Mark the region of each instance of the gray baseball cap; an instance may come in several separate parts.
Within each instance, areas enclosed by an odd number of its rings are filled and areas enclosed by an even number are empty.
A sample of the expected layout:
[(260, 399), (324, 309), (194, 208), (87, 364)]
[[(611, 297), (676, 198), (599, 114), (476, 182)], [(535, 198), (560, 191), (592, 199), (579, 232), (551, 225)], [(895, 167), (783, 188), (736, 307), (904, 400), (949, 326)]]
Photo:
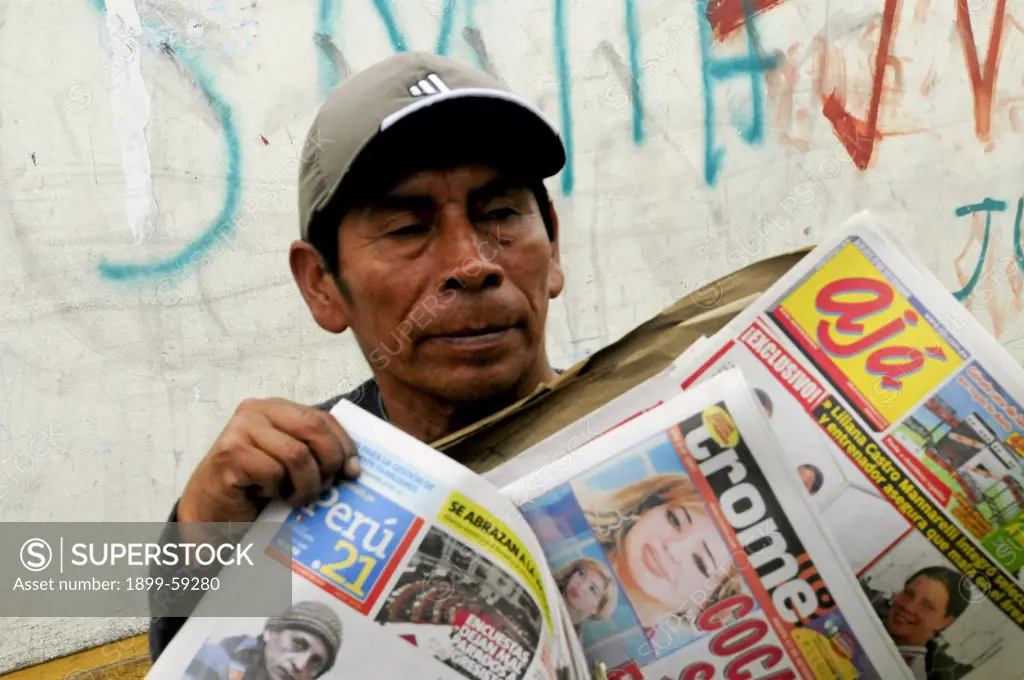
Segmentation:
[(308, 239), (313, 221), (337, 197), (359, 194), (367, 185), (381, 186), (380, 182), (395, 181), (409, 168), (426, 167), (439, 160), (454, 158), (492, 162), (532, 178), (544, 179), (561, 171), (567, 156), (557, 128), (536, 106), (513, 92), (491, 75), (453, 60), (428, 53), (402, 52), (351, 76), (329, 95), (314, 119), (303, 147), (298, 188), (301, 238)]

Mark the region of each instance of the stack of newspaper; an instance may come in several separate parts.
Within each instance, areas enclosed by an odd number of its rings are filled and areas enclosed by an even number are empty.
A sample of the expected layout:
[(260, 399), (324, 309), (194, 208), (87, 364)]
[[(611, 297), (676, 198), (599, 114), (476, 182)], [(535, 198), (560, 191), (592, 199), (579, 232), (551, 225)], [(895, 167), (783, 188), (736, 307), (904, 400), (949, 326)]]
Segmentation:
[[(273, 504), (257, 522), (278, 524), (285, 539), (263, 546), (262, 559), (275, 560), (291, 575), (293, 608), (264, 620), (203, 617), (218, 592), (208, 593), (151, 671), (151, 677), (230, 680), (371, 677), (506, 679), (620, 678), (662, 680), (857, 678), (943, 680), (1020, 677), (1016, 644), (1024, 639), (1024, 471), (1024, 372), (957, 300), (868, 213), (861, 212), (718, 333), (695, 344), (669, 368), (482, 477), (345, 401), (331, 411), (357, 443), (364, 471), (301, 510)], [(229, 583), (234, 566), (219, 577)]]

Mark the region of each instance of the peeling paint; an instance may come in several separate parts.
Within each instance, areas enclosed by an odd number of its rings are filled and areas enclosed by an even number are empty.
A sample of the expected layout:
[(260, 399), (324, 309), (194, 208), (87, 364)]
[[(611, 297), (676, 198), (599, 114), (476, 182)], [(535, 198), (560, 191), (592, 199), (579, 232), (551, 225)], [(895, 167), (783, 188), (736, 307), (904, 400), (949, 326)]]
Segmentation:
[(109, 55), (114, 66), (110, 70), (111, 85), (110, 96), (114, 122), (121, 150), (122, 165), (125, 182), (125, 212), (135, 243), (143, 243), (155, 232), (159, 211), (153, 186), (150, 152), (146, 133), (151, 111), (151, 96), (142, 77), (140, 39), (143, 27), (134, 0), (107, 0), (107, 28), (110, 38)]

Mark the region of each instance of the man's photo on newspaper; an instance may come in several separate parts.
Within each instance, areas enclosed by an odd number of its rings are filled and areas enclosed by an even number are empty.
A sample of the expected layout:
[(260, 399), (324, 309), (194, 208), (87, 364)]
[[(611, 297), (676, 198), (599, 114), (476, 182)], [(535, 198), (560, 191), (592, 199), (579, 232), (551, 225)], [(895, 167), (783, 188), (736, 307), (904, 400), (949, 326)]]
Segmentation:
[(916, 680), (956, 680), (967, 677), (1002, 677), (1012, 649), (1019, 642), (1006, 626), (1005, 616), (958, 570), (934, 551), (923, 537), (915, 532), (909, 534), (860, 577), (861, 586)]
[(184, 680), (314, 680), (321, 677), (333, 667), (342, 644), (343, 626), (338, 614), (326, 604), (312, 600), (298, 602), (279, 615), (267, 618), (258, 634), (237, 632), (208, 640), (199, 650), (185, 672)]

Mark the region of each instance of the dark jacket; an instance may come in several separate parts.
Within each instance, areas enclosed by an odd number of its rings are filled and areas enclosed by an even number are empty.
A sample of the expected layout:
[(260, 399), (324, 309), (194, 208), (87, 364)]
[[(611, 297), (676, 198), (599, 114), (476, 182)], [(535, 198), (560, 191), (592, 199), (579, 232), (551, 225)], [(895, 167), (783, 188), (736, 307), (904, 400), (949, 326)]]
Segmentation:
[[(376, 381), (371, 379), (363, 383), (351, 392), (335, 396), (327, 401), (316, 405), (319, 410), (329, 411), (342, 399), (347, 399), (372, 414), (387, 421), (387, 417)], [(158, 616), (151, 619), (148, 641), (152, 662), (156, 662), (160, 655), (187, 619), (183, 617)], [(168, 520), (168, 525), (163, 535), (163, 541), (171, 542), (175, 540), (177, 516), (177, 501), (173, 507)], [(175, 605), (173, 611), (193, 608), (198, 601), (191, 601), (184, 605)], [(170, 611), (169, 607), (165, 604), (159, 611)]]
[(926, 646), (926, 667), (928, 675), (928, 680), (958, 680), (975, 669), (972, 665), (959, 662), (939, 647), (935, 640), (930, 640)]
[(242, 635), (227, 638), (215, 644), (207, 644), (201, 647), (185, 672), (185, 680), (265, 680), (268, 676), (264, 667), (264, 648), (261, 638)]

